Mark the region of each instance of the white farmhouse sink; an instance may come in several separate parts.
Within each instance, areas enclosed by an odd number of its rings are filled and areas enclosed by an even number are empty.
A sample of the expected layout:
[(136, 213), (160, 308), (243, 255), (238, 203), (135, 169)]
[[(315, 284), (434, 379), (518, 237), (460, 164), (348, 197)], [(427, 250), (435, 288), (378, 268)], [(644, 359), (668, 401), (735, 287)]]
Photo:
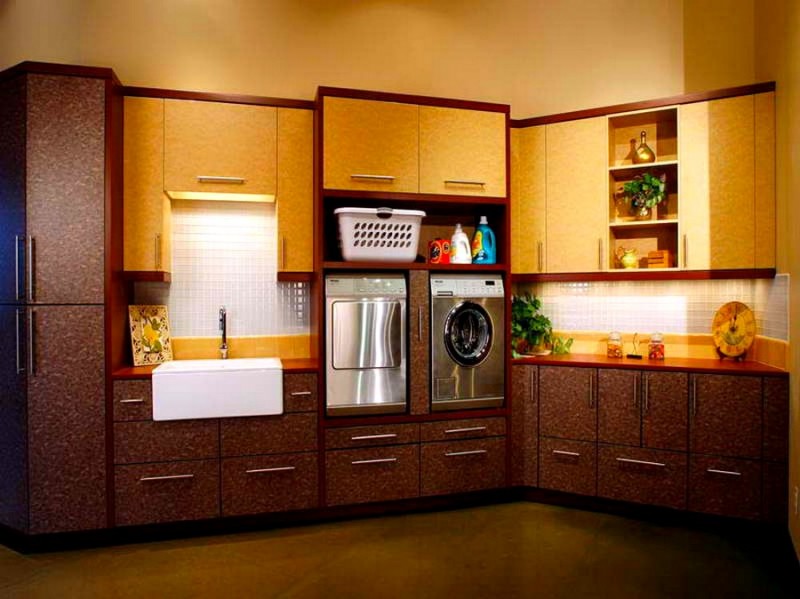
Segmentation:
[(271, 415), (283, 413), (283, 382), (281, 361), (276, 358), (244, 358), (224, 360), (180, 360), (167, 362), (154, 369), (152, 378), (153, 388), (153, 419), (157, 421), (189, 419)]

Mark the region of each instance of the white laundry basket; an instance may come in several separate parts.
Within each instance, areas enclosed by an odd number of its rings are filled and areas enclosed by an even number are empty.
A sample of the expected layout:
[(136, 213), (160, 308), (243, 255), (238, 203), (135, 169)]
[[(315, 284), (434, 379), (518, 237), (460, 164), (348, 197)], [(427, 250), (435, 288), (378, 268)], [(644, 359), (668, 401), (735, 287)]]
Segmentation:
[(427, 214), (423, 211), (415, 210), (399, 210), (388, 208), (348, 208), (338, 208), (334, 212), (338, 219), (341, 249), (344, 261), (414, 262), (417, 255), (421, 219)]

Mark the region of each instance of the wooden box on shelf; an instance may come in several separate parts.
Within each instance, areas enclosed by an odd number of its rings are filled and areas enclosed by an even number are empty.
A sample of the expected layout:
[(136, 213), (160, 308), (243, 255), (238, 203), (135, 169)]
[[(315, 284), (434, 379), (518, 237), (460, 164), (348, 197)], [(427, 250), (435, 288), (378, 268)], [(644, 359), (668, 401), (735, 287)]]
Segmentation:
[(669, 250), (657, 250), (653, 251), (649, 251), (647, 255), (647, 264), (648, 268), (668, 268), (672, 266), (671, 259), (671, 255)]

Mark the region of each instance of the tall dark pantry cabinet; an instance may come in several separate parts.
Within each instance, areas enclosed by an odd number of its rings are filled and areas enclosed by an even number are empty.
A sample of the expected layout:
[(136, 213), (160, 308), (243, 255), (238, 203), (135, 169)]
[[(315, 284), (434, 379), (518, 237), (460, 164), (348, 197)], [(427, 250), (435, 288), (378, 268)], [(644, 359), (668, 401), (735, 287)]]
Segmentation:
[(0, 75), (0, 526), (31, 535), (102, 528), (107, 525), (106, 455), (106, 361), (105, 326), (108, 264), (106, 259), (107, 137), (110, 78), (100, 71), (83, 76), (61, 73), (57, 68), (35, 69), (24, 64)]

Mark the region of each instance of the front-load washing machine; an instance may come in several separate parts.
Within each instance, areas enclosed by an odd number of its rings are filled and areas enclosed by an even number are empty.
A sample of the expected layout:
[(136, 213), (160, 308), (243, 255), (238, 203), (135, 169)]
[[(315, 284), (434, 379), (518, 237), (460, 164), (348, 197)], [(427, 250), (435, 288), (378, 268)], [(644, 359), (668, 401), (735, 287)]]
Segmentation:
[(505, 359), (505, 299), (502, 276), (498, 275), (449, 275), (432, 274), (430, 281), (431, 289), (431, 389), (432, 407), (434, 411), (502, 406), (504, 399)]

